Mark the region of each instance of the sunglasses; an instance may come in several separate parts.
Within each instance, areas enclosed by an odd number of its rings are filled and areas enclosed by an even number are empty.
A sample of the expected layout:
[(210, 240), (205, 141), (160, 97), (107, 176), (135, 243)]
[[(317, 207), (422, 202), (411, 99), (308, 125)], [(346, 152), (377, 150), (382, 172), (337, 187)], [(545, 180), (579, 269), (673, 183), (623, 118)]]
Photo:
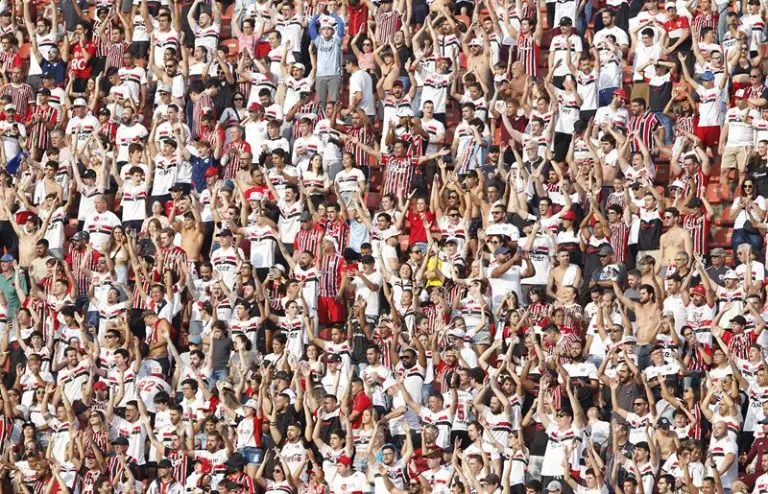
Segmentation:
[(457, 217), (461, 216), (457, 213), (452, 213), (448, 215), (451, 217)]

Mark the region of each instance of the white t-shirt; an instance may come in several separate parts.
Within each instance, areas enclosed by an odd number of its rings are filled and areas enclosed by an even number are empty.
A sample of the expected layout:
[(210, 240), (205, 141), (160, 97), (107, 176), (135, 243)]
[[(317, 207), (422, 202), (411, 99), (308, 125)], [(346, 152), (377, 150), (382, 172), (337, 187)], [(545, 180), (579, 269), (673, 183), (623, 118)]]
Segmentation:
[(372, 81), (370, 75), (365, 71), (361, 69), (351, 74), (349, 81), (349, 89), (350, 105), (354, 95), (359, 92), (363, 95), (360, 101), (359, 106), (368, 116), (373, 116), (375, 112)]

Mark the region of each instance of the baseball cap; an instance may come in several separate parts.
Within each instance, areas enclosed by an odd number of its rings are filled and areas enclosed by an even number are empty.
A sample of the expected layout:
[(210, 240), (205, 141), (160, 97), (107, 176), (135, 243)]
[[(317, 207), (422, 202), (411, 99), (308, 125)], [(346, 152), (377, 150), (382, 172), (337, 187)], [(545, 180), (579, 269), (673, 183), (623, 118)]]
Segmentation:
[(467, 44), (470, 46), (483, 46), (483, 42), (479, 38), (475, 37)]
[(672, 8), (676, 9), (676, 3), (671, 1), (665, 3), (665, 10)]
[(598, 256), (604, 256), (611, 255), (614, 253), (613, 249), (610, 245), (606, 244), (602, 246), (601, 246), (598, 252)]
[(248, 110), (251, 111), (255, 111), (263, 109), (262, 105), (256, 102), (252, 102), (248, 107)]
[(341, 362), (342, 359), (340, 355), (336, 353), (332, 353), (327, 356), (326, 361), (327, 362)]
[(233, 236), (233, 232), (230, 229), (226, 228), (221, 230), (220, 229), (219, 236), (222, 237), (222, 236), (227, 237), (225, 236), (231, 237)]
[(13, 256), (9, 254), (4, 254), (0, 259), (1, 262), (12, 262), (14, 261), (14, 257)]
[(717, 247), (719, 248), (714, 248), (710, 253), (711, 258), (712, 257), (716, 257), (725, 256), (726, 254), (725, 250), (722, 248)]
[(98, 381), (93, 384), (93, 390), (96, 391), (106, 390), (108, 387), (106, 383), (102, 381)]
[(690, 289), (690, 294), (692, 295), (697, 294), (702, 296), (706, 296), (706, 292), (705, 288), (701, 285), (696, 285)]
[(81, 241), (88, 241), (89, 239), (89, 233), (85, 231), (78, 231), (72, 236), (72, 240)]
[(188, 338), (188, 343), (198, 345), (202, 344), (202, 339), (200, 335), (193, 335)]
[(744, 99), (748, 98), (748, 94), (744, 88), (741, 88), (736, 91), (734, 95), (736, 99)]
[(715, 79), (714, 74), (710, 71), (706, 71), (700, 76), (700, 80), (703, 81), (712, 81)]
[(159, 461), (157, 465), (158, 468), (172, 468), (172, 464), (170, 460), (168, 459), (163, 459)]
[(562, 17), (559, 22), (559, 26), (572, 26), (573, 23), (571, 18), (567, 16), (563, 17)]
[(722, 279), (732, 279), (737, 280), (740, 278), (739, 277), (735, 270), (729, 269), (725, 274)]
[(465, 332), (462, 330), (457, 328), (453, 328), (447, 332), (447, 336), (449, 336), (463, 339), (465, 336)]
[(128, 446), (129, 443), (127, 438), (122, 436), (120, 436), (113, 440), (112, 443), (114, 445)]
[(547, 486), (546, 490), (550, 492), (555, 491), (562, 490), (562, 484), (558, 481), (551, 481)]
[(242, 406), (251, 408), (257, 410), (259, 409), (259, 405), (257, 401), (253, 399), (250, 399)]
[(337, 462), (338, 464), (342, 464), (347, 466), (351, 466), (352, 464), (352, 459), (345, 455), (343, 455), (338, 458)]
[(498, 248), (494, 250), (494, 255), (501, 255), (506, 254), (510, 252), (509, 248), (502, 246), (503, 247), (498, 247)]
[(83, 98), (76, 98), (73, 103), (73, 107), (76, 107), (87, 106), (87, 101)]
[(212, 166), (207, 169), (204, 174), (205, 177), (214, 177), (218, 176), (218, 169), (214, 166)]
[(738, 324), (742, 326), (744, 326), (748, 323), (745, 317), (741, 315), (737, 315), (731, 319), (731, 323), (734, 324)]
[(620, 96), (622, 99), (627, 100), (627, 95), (625, 90), (621, 88), (618, 88), (613, 91), (613, 95)]
[(4, 108), (5, 111), (12, 111), (10, 110), (16, 111), (17, 107), (16, 109), (16, 105), (8, 103), (10, 104), (6, 104)]
[(566, 220), (570, 220), (572, 221), (576, 219), (576, 215), (574, 211), (570, 210), (567, 211), (567, 212), (562, 215), (561, 219)]
[(413, 110), (409, 107), (402, 107), (398, 109), (397, 114), (398, 117), (404, 117), (409, 118), (414, 116), (414, 114)]
[(51, 91), (47, 88), (42, 88), (38, 93), (38, 95), (45, 96), (51, 96)]

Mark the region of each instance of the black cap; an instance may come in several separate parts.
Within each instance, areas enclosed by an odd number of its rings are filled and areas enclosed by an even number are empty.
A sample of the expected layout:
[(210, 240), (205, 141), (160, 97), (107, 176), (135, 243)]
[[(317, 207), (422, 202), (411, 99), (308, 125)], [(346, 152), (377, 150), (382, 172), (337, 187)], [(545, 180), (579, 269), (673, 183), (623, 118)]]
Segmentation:
[(559, 26), (572, 26), (573, 23), (571, 18), (566, 16), (564, 17), (562, 17), (559, 22)]
[(38, 93), (39, 95), (46, 96), (51, 96), (51, 92), (50, 90), (46, 88), (42, 88)]
[(336, 353), (332, 353), (327, 356), (326, 361), (329, 362), (341, 362), (342, 360), (341, 356)]
[(173, 466), (170, 460), (168, 459), (162, 459), (157, 465), (158, 468), (172, 468)]
[(88, 169), (82, 174), (82, 178), (91, 178), (95, 179), (96, 177), (96, 173), (94, 170)]
[(736, 317), (731, 318), (731, 323), (739, 324), (740, 325), (744, 326), (748, 323), (745, 317), (741, 315), (734, 316)]
[(99, 109), (97, 113), (99, 115), (103, 115), (110, 116), (111, 114), (110, 110), (108, 108), (104, 107), (103, 107)]
[(658, 424), (657, 424), (659, 428), (671, 428), (671, 423), (668, 418), (664, 417), (663, 416), (660, 420), (659, 418)]
[(128, 446), (129, 442), (127, 438), (122, 436), (118, 437), (112, 441), (112, 444), (115, 445)]
[(223, 229), (219, 232), (219, 236), (227, 236), (231, 237), (233, 236), (233, 232), (230, 229), (226, 228), (224, 229)]

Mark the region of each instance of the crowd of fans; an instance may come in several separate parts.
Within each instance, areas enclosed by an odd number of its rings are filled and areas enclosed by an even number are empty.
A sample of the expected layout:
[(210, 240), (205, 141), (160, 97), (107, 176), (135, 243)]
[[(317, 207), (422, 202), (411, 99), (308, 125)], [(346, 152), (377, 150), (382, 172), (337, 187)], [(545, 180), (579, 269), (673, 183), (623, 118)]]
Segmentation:
[[(768, 95), (763, 72), (767, 4), (758, 0), (545, 0), (236, 0), (235, 4), (208, 0), (15, 0), (0, 2), (0, 492), (19, 494), (257, 494), (430, 494), (768, 494), (768, 313), (764, 242), (768, 229)], [(713, 224), (731, 234), (711, 249)]]

